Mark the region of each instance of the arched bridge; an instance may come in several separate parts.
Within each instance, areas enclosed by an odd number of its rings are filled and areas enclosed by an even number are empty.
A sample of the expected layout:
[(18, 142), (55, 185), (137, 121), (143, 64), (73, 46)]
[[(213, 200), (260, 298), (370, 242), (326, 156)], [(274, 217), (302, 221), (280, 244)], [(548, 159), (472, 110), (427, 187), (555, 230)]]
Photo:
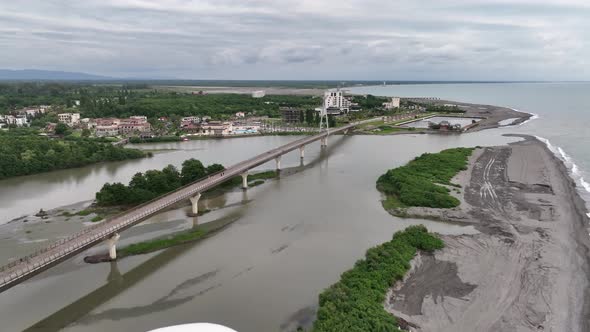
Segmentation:
[(104, 241), (109, 241), (109, 252), (111, 259), (116, 259), (116, 244), (120, 232), (137, 224), (162, 210), (167, 208), (180, 201), (190, 198), (194, 214), (198, 213), (197, 204), (201, 193), (235, 177), (241, 175), (243, 179), (243, 187), (247, 189), (247, 178), (249, 170), (274, 159), (278, 171), (281, 167), (281, 156), (299, 148), (301, 158), (304, 158), (304, 146), (319, 140), (323, 146), (327, 146), (327, 139), (329, 135), (348, 131), (354, 127), (363, 124), (376, 121), (381, 118), (377, 118), (353, 123), (345, 126), (323, 131), (316, 135), (305, 137), (263, 153), (234, 165), (222, 171), (204, 178), (112, 217), (99, 224), (88, 227), (81, 231), (59, 240), (44, 248), (28, 256), (19, 259), (0, 268), (0, 292), (10, 288), (66, 260), (83, 251)]

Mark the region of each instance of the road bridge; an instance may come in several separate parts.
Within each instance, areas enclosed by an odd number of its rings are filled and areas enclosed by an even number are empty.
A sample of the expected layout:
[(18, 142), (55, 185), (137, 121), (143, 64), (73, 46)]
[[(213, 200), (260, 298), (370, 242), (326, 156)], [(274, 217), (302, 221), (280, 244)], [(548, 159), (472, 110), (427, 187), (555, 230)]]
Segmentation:
[(10, 288), (102, 242), (107, 241), (109, 245), (109, 254), (111, 259), (116, 259), (116, 244), (121, 232), (139, 223), (165, 209), (183, 200), (189, 199), (192, 204), (192, 212), (196, 215), (198, 211), (198, 202), (202, 193), (237, 176), (242, 176), (243, 182), (242, 187), (247, 188), (248, 171), (269, 161), (275, 160), (277, 170), (281, 170), (281, 156), (295, 150), (299, 150), (300, 158), (304, 158), (305, 146), (319, 140), (322, 146), (327, 146), (328, 135), (339, 133), (345, 133), (359, 125), (380, 120), (382, 118), (374, 118), (323, 131), (318, 134), (302, 138), (268, 151), (236, 164), (224, 170), (208, 176), (148, 202), (144, 203), (95, 225), (88, 227), (81, 231), (59, 240), (44, 248), (30, 255), (14, 261), (0, 268), (0, 292)]

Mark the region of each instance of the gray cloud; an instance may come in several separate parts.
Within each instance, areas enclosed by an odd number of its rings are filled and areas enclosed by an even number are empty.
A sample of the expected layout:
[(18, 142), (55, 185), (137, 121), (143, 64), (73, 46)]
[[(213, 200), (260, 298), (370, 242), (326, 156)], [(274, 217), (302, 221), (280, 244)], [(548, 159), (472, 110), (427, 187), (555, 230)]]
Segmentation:
[(242, 79), (479, 79), (539, 79), (590, 80), (590, 71), (586, 60), (590, 55), (590, 43), (584, 35), (590, 28), (590, 4), (584, 0), (423, 0), (384, 1), (380, 0), (247, 0), (89, 0), (83, 1), (49, 0), (44, 1), (22, 0), (0, 2), (0, 68), (29, 68), (80, 71), (113, 76)]

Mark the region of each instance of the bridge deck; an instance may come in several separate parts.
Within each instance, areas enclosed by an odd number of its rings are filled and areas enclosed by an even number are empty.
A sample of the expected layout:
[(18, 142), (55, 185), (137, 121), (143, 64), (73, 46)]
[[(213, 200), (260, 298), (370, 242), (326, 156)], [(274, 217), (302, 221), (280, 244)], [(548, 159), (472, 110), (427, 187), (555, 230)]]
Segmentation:
[(88, 227), (79, 232), (57, 241), (46, 247), (30, 255), (15, 261), (0, 268), (0, 292), (5, 290), (101, 242), (115, 234), (137, 224), (161, 210), (181, 201), (212, 188), (248, 170), (256, 167), (289, 152), (335, 133), (341, 132), (361, 124), (375, 121), (377, 119), (371, 119), (332, 129), (328, 132), (324, 131), (316, 135), (303, 138), (268, 151), (234, 165), (222, 171), (180, 188), (173, 192), (164, 195), (126, 211), (94, 226)]

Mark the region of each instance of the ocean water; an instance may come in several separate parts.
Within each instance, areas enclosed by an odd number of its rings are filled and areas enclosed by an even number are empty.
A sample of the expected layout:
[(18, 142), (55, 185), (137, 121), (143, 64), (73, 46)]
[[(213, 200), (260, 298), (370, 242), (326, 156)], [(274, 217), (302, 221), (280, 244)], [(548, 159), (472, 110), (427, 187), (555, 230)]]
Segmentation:
[(508, 133), (518, 133), (534, 135), (547, 144), (550, 150), (554, 152), (556, 156), (564, 162), (576, 184), (581, 197), (587, 202), (587, 206), (590, 210), (590, 83), (497, 83), (475, 84), (435, 84), (374, 86), (351, 88), (350, 91), (354, 93), (384, 96), (415, 97), (437, 97), (450, 100), (503, 106), (534, 114), (530, 120), (517, 126), (507, 126), (502, 130)]

